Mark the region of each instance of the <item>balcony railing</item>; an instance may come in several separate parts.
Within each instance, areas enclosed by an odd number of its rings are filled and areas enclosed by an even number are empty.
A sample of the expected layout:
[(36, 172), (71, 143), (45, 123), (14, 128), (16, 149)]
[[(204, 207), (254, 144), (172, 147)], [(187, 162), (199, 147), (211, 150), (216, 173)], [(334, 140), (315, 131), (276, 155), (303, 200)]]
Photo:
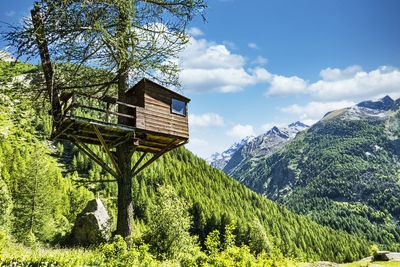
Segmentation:
[[(125, 103), (119, 101), (115, 98), (107, 96), (99, 98), (93, 96), (78, 92), (70, 92), (72, 93), (67, 93), (60, 96), (61, 103), (62, 107), (62, 114), (63, 118), (82, 118), (100, 122), (103, 123), (118, 124), (118, 118), (122, 117), (134, 120), (135, 118), (136, 109), (137, 107), (133, 105)], [(128, 107), (129, 114), (122, 113), (118, 112), (118, 106), (123, 106)], [(134, 126), (134, 122), (133, 120), (132, 124), (123, 126)]]

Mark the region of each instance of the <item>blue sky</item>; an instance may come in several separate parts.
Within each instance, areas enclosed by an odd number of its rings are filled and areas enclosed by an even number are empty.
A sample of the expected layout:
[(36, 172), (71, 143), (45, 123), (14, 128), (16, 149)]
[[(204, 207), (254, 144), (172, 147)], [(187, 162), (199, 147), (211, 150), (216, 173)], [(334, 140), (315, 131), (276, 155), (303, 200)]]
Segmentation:
[[(182, 69), (181, 76), (184, 94), (192, 99), (189, 107), (190, 119), (190, 142), (187, 147), (196, 154), (205, 158), (215, 151), (221, 152), (233, 143), (248, 135), (259, 135), (275, 125), (284, 125), (298, 120), (311, 124), (320, 119), (327, 111), (348, 106), (363, 100), (378, 98), (387, 94), (395, 98), (400, 97), (400, 1), (396, 0), (235, 0), (209, 0), (209, 7), (206, 12), (207, 22), (197, 19), (190, 25), (191, 43), (181, 55), (180, 60)], [(28, 13), (33, 1), (23, 0), (3, 1), (0, 17), (1, 21), (15, 22)]]

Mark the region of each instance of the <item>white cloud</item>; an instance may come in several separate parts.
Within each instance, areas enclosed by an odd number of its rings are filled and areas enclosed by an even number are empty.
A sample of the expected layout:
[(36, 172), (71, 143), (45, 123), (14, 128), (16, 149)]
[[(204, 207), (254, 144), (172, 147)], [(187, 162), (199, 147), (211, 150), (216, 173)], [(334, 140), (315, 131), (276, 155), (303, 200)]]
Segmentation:
[(208, 142), (205, 140), (197, 138), (193, 138), (189, 139), (189, 145), (192, 147), (200, 147), (206, 145), (208, 145)]
[(259, 48), (257, 44), (253, 43), (248, 43), (248, 47), (253, 49), (257, 49), (258, 51)]
[(236, 50), (237, 48), (236, 44), (233, 42), (224, 40), (222, 43), (227, 47), (232, 50)]
[(354, 99), (361, 100), (375, 98), (382, 96), (382, 94), (387, 94), (398, 95), (400, 90), (400, 71), (396, 68), (388, 66), (382, 66), (369, 72), (362, 71), (361, 67), (353, 66), (342, 70), (329, 68), (321, 71), (321, 76), (323, 80), (318, 81), (310, 85), (308, 89), (309, 94), (315, 99), (326, 101), (334, 101), (346, 99)]
[(326, 81), (334, 81), (348, 79), (354, 77), (354, 75), (363, 70), (362, 69), (359, 65), (354, 65), (342, 70), (337, 68), (329, 68), (329, 67), (320, 71), (320, 76)]
[(245, 125), (237, 124), (230, 130), (226, 132), (227, 135), (233, 137), (237, 139), (242, 139), (248, 136), (255, 136), (255, 132), (254, 131), (253, 126), (249, 125)]
[(343, 100), (344, 101), (328, 102), (317, 102), (313, 101), (304, 106), (301, 106), (296, 104), (288, 106), (289, 107), (280, 108), (280, 111), (291, 114), (298, 115), (301, 121), (306, 124), (310, 125), (314, 124), (317, 120), (321, 119), (327, 112), (355, 105), (355, 103), (351, 101)]
[(211, 91), (223, 92), (224, 93), (241, 91), (246, 86), (252, 85), (261, 82), (267, 81), (270, 76), (269, 72), (262, 68), (252, 69), (248, 72), (243, 68), (217, 68), (215, 69), (186, 69), (182, 70), (180, 76), (186, 89), (190, 91), (202, 92)]
[(204, 39), (198, 40), (194, 38), (190, 38), (190, 43), (181, 55), (181, 59), (183, 64), (184, 69), (190, 69), (194, 68), (201, 69), (228, 68), (237, 68), (241, 67), (245, 64), (245, 60), (243, 56), (237, 54), (233, 54), (227, 49), (225, 45), (219, 45), (213, 42), (210, 42)]
[(190, 138), (189, 141), (189, 143), (185, 145), (185, 147), (197, 155), (202, 157), (205, 158), (210, 153), (207, 148), (209, 148), (209, 143), (205, 140), (198, 138)]
[(251, 62), (252, 64), (259, 65), (263, 65), (267, 64), (268, 60), (268, 59), (261, 56), (258, 56), (256, 59)]
[(198, 40), (191, 38), (190, 44), (181, 55), (181, 64), (183, 68), (180, 74), (181, 81), (184, 87), (187, 91), (198, 92), (210, 92), (210, 91), (227, 93), (228, 92), (234, 92), (242, 90), (247, 86), (262, 82), (266, 82), (271, 78), (271, 74), (266, 70), (259, 67), (252, 69), (245, 69), (245, 58), (238, 54), (231, 53), (225, 45), (221, 45), (202, 39)]
[(290, 95), (293, 94), (305, 93), (305, 91), (307, 87), (307, 82), (300, 78), (296, 76), (288, 77), (277, 75), (273, 75), (271, 80), (270, 81), (271, 85), (266, 93), (266, 97), (267, 96)]
[(193, 27), (189, 29), (188, 28), (187, 33), (190, 35), (195, 37), (198, 36), (204, 35), (204, 34), (200, 29), (196, 27)]
[(321, 102), (330, 102), (347, 100), (358, 101), (378, 98), (388, 94), (395, 98), (400, 96), (400, 70), (396, 68), (388, 66), (382, 66), (369, 72), (363, 71), (360, 66), (354, 65), (344, 69), (332, 68), (327, 68), (320, 71), (321, 80), (310, 84), (306, 81), (296, 76), (288, 77), (277, 75), (273, 75), (270, 81), (270, 86), (264, 95), (269, 96), (283, 96), (301, 94), (308, 94), (313, 100)]
[(208, 113), (200, 115), (190, 114), (189, 117), (189, 124), (192, 126), (199, 126), (203, 127), (212, 126), (224, 126), (224, 121), (223, 117), (218, 114), (214, 113)]

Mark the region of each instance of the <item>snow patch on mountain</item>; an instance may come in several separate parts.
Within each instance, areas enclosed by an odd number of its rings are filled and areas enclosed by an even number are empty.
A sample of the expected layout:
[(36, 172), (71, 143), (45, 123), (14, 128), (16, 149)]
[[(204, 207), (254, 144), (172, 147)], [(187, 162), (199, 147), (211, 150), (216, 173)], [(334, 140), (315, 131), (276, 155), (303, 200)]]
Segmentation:
[(331, 119), (350, 120), (380, 121), (384, 120), (389, 116), (388, 112), (396, 108), (397, 102), (393, 100), (390, 96), (386, 96), (382, 98), (377, 100), (370, 100), (361, 102), (357, 105), (339, 110), (332, 111), (327, 113), (322, 120), (323, 121)]
[(262, 157), (270, 155), (280, 149), (296, 136), (298, 132), (306, 129), (310, 127), (298, 121), (285, 127), (279, 127), (275, 126), (265, 133), (261, 135), (254, 138), (235, 152), (232, 156), (230, 160), (226, 165), (223, 170), (226, 174), (231, 174), (234, 169), (240, 164), (247, 162), (248, 158), (253, 160)]
[(239, 142), (235, 143), (226, 150), (221, 153), (214, 153), (206, 161), (213, 167), (223, 170), (227, 173), (245, 159), (252, 157), (256, 157), (271, 154), (295, 137), (297, 133), (309, 127), (301, 122), (296, 122), (284, 127), (279, 127), (275, 126), (265, 133), (257, 137), (251, 136), (247, 137)]
[(232, 145), (226, 150), (222, 152), (221, 153), (217, 152), (213, 154), (207, 159), (206, 158), (206, 162), (212, 166), (221, 170), (223, 169), (230, 160), (232, 156), (235, 152), (241, 148), (246, 144), (255, 138), (254, 136), (247, 136), (247, 137), (238, 142), (237, 142)]
[(8, 62), (12, 62), (16, 60), (10, 53), (6, 51), (1, 51), (0, 49), (0, 60)]

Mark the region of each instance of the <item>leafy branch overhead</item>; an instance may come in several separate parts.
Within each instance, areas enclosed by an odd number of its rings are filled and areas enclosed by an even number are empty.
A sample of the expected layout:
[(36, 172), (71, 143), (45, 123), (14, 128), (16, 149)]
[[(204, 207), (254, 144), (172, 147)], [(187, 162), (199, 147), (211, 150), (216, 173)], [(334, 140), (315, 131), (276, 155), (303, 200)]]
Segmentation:
[[(165, 85), (180, 86), (177, 73), (179, 67), (175, 59), (188, 41), (188, 37), (185, 32), (186, 26), (197, 14), (203, 16), (206, 5), (206, 0), (187, 1), (183, 0), (176, 0), (132, 1), (128, 0), (82, 1), (68, 0), (64, 1), (42, 0), (35, 4), (39, 5), (50, 55), (53, 62), (69, 64), (55, 65), (55, 82), (59, 89), (75, 87), (94, 87), (98, 90), (106, 91), (117, 82), (117, 71), (123, 65), (127, 65), (130, 75), (134, 80), (146, 76)], [(9, 26), (8, 30), (2, 34), (4, 40), (14, 47), (18, 56), (26, 56), (30, 58), (37, 56), (37, 47), (34, 29), (31, 18), (26, 17), (22, 26)], [(101, 69), (98, 75), (92, 75), (84, 66)]]

